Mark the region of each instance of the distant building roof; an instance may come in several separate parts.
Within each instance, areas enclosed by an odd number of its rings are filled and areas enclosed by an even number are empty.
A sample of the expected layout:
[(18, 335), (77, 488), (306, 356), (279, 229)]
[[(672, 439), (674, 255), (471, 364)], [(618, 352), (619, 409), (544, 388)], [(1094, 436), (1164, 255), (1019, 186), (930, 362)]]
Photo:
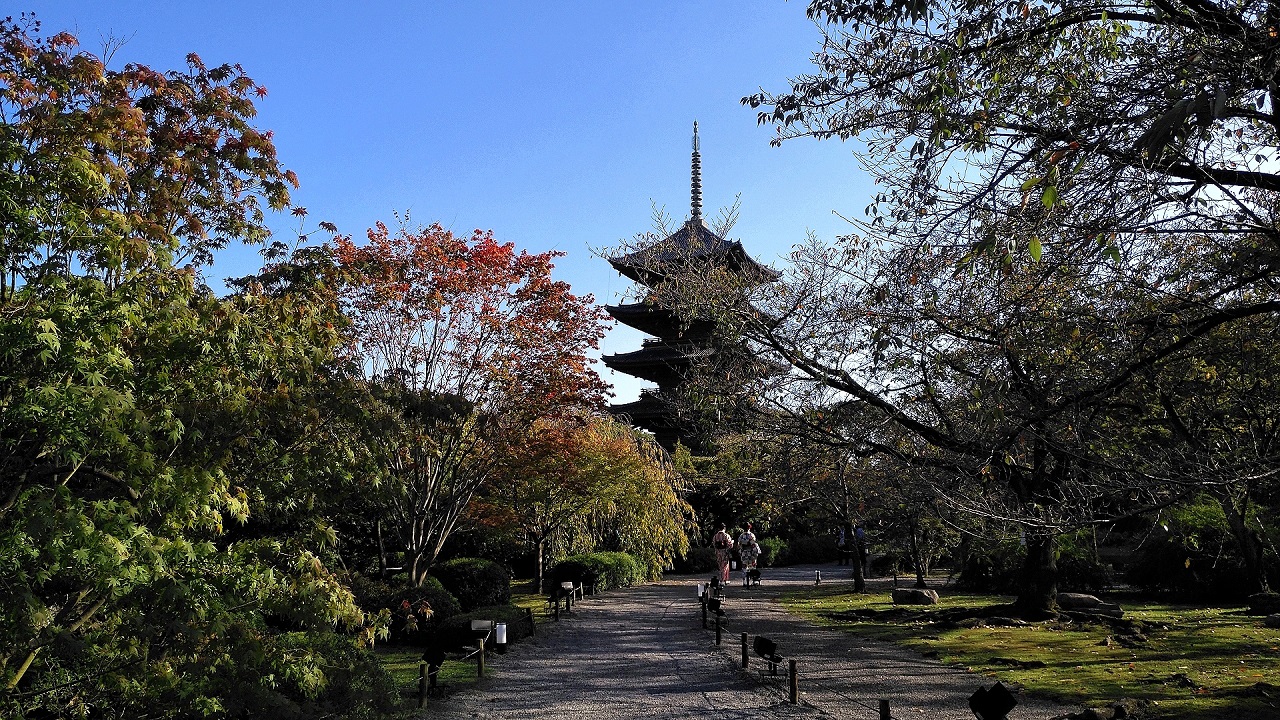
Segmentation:
[(778, 272), (758, 263), (747, 254), (740, 242), (727, 240), (713, 232), (699, 218), (688, 221), (672, 234), (648, 246), (609, 260), (610, 264), (623, 275), (642, 284), (652, 287), (671, 275), (673, 271), (691, 266), (722, 266), (741, 273), (754, 282), (766, 282), (775, 280), (780, 276)]

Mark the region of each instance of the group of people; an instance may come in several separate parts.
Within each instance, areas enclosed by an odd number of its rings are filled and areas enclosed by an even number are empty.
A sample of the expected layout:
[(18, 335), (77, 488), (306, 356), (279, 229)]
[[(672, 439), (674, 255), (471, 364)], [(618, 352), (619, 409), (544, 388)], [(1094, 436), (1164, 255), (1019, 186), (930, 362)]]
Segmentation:
[(712, 539), (712, 546), (715, 551), (717, 565), (721, 582), (728, 582), (730, 574), (730, 566), (736, 548), (739, 567), (742, 571), (743, 585), (748, 585), (753, 572), (757, 572), (757, 564), (760, 553), (760, 548), (751, 523), (746, 523), (745, 528), (736, 540), (728, 533), (726, 524), (720, 523), (717, 531)]

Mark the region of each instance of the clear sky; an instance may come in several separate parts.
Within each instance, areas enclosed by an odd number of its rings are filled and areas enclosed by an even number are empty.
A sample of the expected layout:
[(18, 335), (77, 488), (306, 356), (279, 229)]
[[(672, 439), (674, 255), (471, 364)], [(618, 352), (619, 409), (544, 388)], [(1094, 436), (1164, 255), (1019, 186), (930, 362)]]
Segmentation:
[[(788, 78), (807, 71), (820, 34), (805, 17), (806, 2), (776, 0), (621, 2), (371, 2), (29, 0), (5, 12), (35, 11), (48, 33), (69, 29), (94, 53), (107, 35), (129, 39), (112, 64), (139, 62), (160, 70), (180, 68), (188, 51), (198, 53), (208, 65), (237, 62), (270, 93), (259, 105), (258, 128), (274, 130), (280, 159), (302, 179), (293, 201), (357, 238), (378, 219), (394, 226), (393, 213), (409, 212), (415, 225), (436, 222), (463, 234), (480, 227), (531, 251), (562, 250), (555, 275), (602, 302), (615, 302), (630, 285), (593, 251), (650, 229), (651, 200), (679, 221), (689, 214), (690, 135), (693, 120), (700, 121), (705, 213), (710, 218), (741, 193), (741, 219), (730, 234), (760, 260), (774, 265), (810, 231), (829, 239), (849, 228), (837, 215), (859, 215), (873, 191), (846, 144), (803, 139), (770, 148), (774, 128), (756, 124), (755, 112), (738, 101), (759, 88), (782, 90)], [(220, 255), (211, 277), (235, 276), (255, 269), (257, 256), (242, 247)], [(642, 334), (619, 325), (603, 341), (604, 354), (638, 349)], [(634, 399), (643, 383), (600, 368), (622, 401)], [(293, 218), (278, 217), (271, 224), (288, 238), (297, 225)]]

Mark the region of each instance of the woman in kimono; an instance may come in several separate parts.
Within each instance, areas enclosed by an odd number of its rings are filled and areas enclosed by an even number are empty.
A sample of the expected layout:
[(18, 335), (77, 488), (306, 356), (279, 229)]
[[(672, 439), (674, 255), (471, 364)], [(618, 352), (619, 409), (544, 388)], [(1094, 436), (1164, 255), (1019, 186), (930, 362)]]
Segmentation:
[(750, 573), (756, 567), (760, 551), (756, 536), (752, 531), (752, 524), (747, 522), (744, 532), (740, 534), (737, 543), (740, 560), (740, 565), (743, 575), (743, 586), (748, 586)]
[(712, 546), (715, 552), (719, 575), (722, 583), (729, 579), (729, 565), (734, 541), (726, 531), (726, 525), (721, 523), (717, 532), (712, 539)]

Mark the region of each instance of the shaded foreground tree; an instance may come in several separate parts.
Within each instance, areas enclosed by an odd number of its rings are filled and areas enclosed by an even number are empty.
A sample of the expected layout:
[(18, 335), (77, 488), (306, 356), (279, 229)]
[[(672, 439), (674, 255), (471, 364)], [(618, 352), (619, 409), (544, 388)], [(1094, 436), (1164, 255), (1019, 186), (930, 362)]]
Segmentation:
[(477, 490), (493, 478), (502, 449), (521, 442), (527, 429), (539, 420), (571, 415), (600, 405), (606, 387), (591, 367), (585, 353), (596, 346), (604, 331), (604, 315), (590, 296), (576, 297), (565, 283), (550, 278), (556, 252), (531, 255), (478, 230), (471, 237), (458, 237), (436, 225), (393, 233), (380, 223), (359, 246), (343, 235), (335, 239), (337, 258), (348, 278), (343, 301), (352, 320), (353, 358), (370, 384), (376, 422), (367, 440), (379, 460), (385, 529), (404, 551), (412, 583), (420, 584)]
[[(385, 709), (388, 695), (378, 693), (380, 671), (355, 644), (373, 631), (328, 567), (330, 537), (322, 518), (297, 507), (291, 525), (259, 522), (327, 482), (308, 460), (320, 423), (311, 389), (323, 387), (340, 342), (332, 313), (303, 287), (248, 287), (227, 299), (216, 299), (198, 275), (212, 251), (232, 241), (261, 242), (267, 237), (261, 209), (286, 207), (293, 176), (278, 164), (268, 136), (249, 125), (258, 88), (237, 66), (207, 67), (193, 54), (185, 70), (161, 73), (137, 65), (110, 71), (65, 33), (42, 39), (33, 21), (0, 20), (0, 431), (0, 714), (15, 717), (241, 716), (315, 708), (334, 714)], [(360, 675), (364, 694), (345, 678)]]

